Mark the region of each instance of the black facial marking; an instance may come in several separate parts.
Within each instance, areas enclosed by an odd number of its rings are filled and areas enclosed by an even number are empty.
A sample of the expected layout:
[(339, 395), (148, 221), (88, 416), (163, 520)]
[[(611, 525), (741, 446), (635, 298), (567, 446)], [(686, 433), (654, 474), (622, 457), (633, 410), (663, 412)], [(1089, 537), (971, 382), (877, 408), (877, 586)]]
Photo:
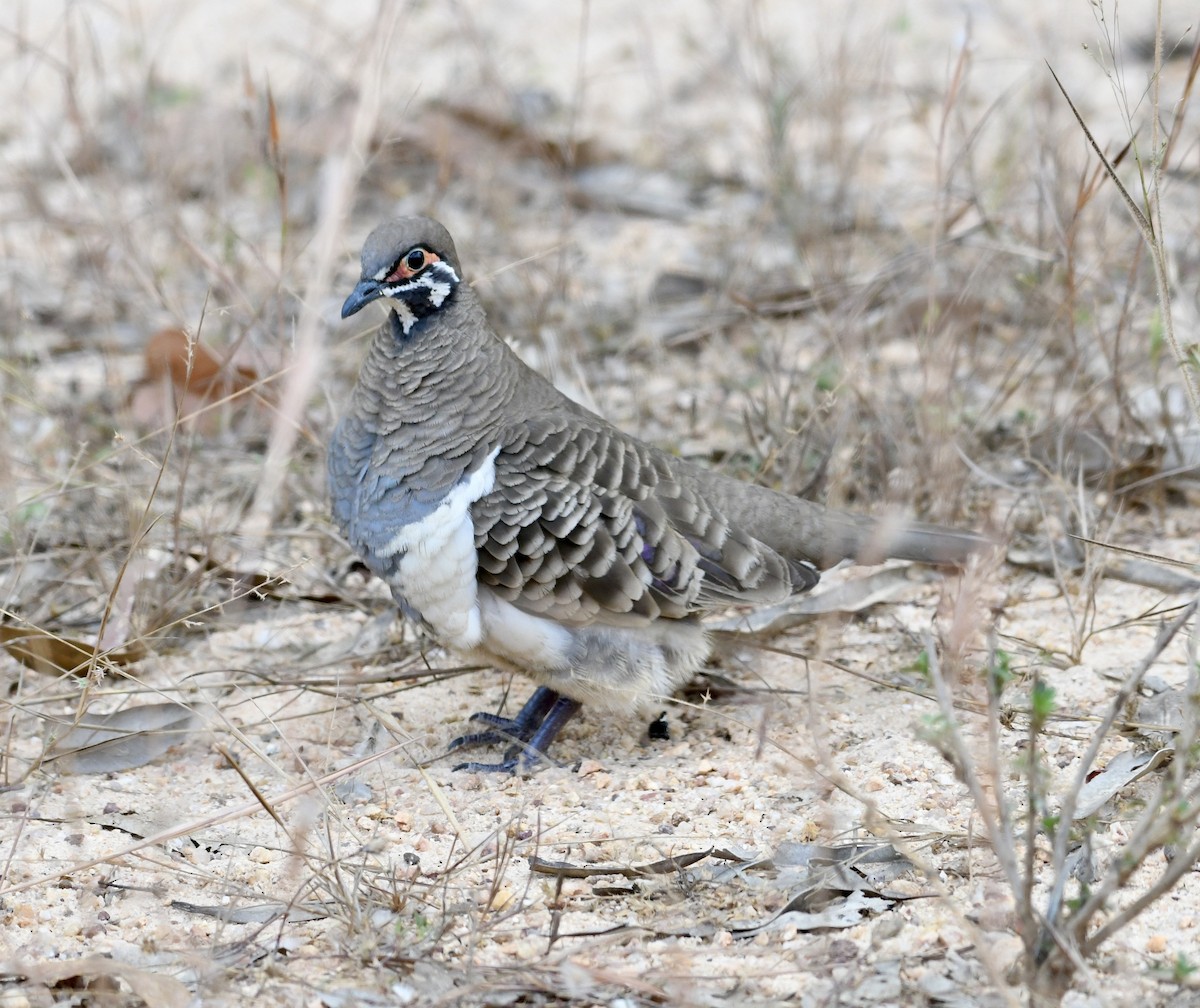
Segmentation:
[[(423, 247), (417, 247), (406, 252), (382, 287), (382, 294), (394, 302), (398, 318), (405, 335), (409, 335), (416, 324), (440, 310), (451, 298), (460, 281), (451, 265)], [(413, 265), (419, 261), (418, 267), (414, 272)]]

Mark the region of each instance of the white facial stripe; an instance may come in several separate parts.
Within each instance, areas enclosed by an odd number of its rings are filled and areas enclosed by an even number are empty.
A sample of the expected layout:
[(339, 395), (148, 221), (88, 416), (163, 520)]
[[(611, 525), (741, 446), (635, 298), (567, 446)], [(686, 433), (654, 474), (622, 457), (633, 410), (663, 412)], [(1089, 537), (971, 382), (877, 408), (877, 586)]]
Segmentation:
[[(452, 290), (453, 283), (457, 283), (458, 279), (451, 268), (443, 263), (439, 263), (423, 275), (420, 282), (430, 290), (430, 302), (436, 307), (440, 307)], [(440, 265), (451, 279), (437, 279), (434, 274)]]
[(431, 265), (421, 277), (421, 283), (430, 290), (430, 301), (439, 308), (445, 299), (449, 296), (454, 286), (460, 282), (459, 278), (451, 266), (443, 260), (439, 260)]
[(417, 322), (417, 318), (405, 302), (397, 300), (393, 303), (403, 331), (407, 337), (413, 325)]

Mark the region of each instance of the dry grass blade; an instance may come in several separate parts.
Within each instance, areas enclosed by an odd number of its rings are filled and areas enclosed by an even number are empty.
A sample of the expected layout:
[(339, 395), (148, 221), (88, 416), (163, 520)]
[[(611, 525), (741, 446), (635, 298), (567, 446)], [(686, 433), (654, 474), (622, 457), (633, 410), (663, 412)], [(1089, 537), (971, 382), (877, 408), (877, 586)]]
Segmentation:
[(732, 861), (744, 860), (729, 851), (709, 849), (704, 851), (693, 852), (638, 866), (610, 865), (582, 866), (536, 857), (531, 859), (531, 868), (538, 873), (567, 878), (585, 878), (595, 875), (618, 875), (631, 878), (648, 875), (675, 873), (686, 869), (710, 857)]
[(1071, 110), (1078, 124), (1114, 185), (1152, 255), (1159, 303), (1165, 336), (1172, 350), (1194, 416), (1200, 422), (1200, 367), (1194, 355), (1180, 344), (1174, 331), (1169, 280), (1170, 275), (1160, 228), (1155, 226), (1153, 217), (1158, 208), (1158, 186), (1162, 168), (1161, 153), (1157, 151), (1152, 155), (1150, 183), (1147, 187), (1151, 217), (1144, 213), (1130, 194), (1088, 127), (1084, 119), (1052, 67), (1048, 65), (1051, 75)]
[(339, 239), (355, 185), (366, 159), (370, 139), (377, 125), (382, 99), (380, 81), (388, 55), (386, 46), (391, 39), (400, 12), (398, 8), (381, 8), (374, 30), (368, 59), (362, 64), (359, 79), (360, 89), (347, 134), (332, 148), (325, 169), (325, 178), (313, 240), (313, 259), (307, 279), (303, 308), (292, 346), (296, 362), (281, 393), (280, 406), (273, 425), (263, 472), (245, 522), (245, 532), (250, 540), (263, 538), (271, 527), (286, 466), (306, 404), (321, 371), (323, 352), (319, 336), (320, 320), (316, 305), (328, 290), (339, 248)]
[[(128, 856), (203, 829), (238, 820), (263, 810), (264, 802), (257, 800), (215, 815), (198, 816), (99, 857), (73, 864), (56, 873), (43, 875), (14, 884), (0, 884), (0, 896), (24, 891), (104, 864), (117, 863)], [(373, 763), (403, 751), (407, 746), (397, 745), (380, 751), (323, 776), (270, 796), (270, 807), (275, 808), (304, 795), (311, 793), (356, 772)]]

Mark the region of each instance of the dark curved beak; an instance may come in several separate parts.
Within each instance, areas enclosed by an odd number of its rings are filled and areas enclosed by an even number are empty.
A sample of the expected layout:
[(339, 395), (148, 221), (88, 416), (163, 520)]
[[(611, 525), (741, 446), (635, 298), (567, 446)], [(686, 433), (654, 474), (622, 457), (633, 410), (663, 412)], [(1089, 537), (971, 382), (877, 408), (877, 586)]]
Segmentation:
[(356, 313), (366, 305), (382, 296), (380, 281), (372, 279), (363, 279), (357, 285), (345, 301), (341, 310), (341, 318), (345, 319)]

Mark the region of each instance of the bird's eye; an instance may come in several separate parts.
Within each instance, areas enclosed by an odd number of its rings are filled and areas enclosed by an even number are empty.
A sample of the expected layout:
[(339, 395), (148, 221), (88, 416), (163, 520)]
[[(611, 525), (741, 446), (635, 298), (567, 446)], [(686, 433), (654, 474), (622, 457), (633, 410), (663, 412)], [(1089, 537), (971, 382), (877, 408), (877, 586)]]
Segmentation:
[(414, 248), (405, 256), (405, 266), (410, 272), (414, 273), (423, 268), (426, 264), (426, 251), (422, 248)]

